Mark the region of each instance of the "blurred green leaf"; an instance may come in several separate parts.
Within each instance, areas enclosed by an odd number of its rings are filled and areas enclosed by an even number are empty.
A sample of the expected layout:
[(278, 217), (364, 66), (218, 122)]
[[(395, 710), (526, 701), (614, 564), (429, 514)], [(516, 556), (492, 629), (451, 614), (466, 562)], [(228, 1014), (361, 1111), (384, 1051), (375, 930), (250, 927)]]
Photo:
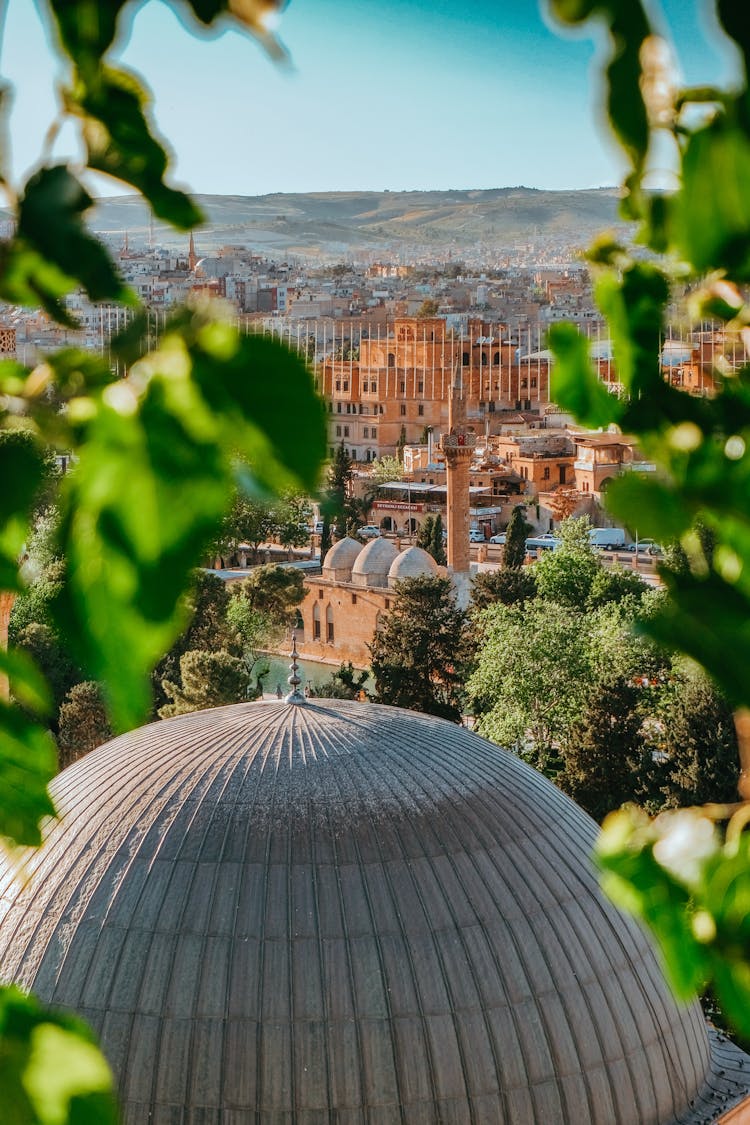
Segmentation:
[(44, 474), (44, 461), (40, 451), (30, 434), (25, 431), (0, 430), (0, 479), (4, 483), (0, 493), (0, 590), (20, 590), (18, 575), (18, 561), (28, 536), (29, 517), (35, 496), (42, 482)]
[(655, 861), (651, 844), (645, 842), (640, 845), (629, 835), (620, 849), (596, 847), (595, 859), (604, 873), (603, 886), (616, 904), (640, 917), (651, 929), (660, 947), (666, 972), (677, 995), (685, 1000), (691, 998), (703, 985), (708, 972), (704, 950), (695, 940), (691, 927), (689, 911), (690, 896), (687, 891)]
[(128, 0), (51, 0), (47, 1), (54, 16), (61, 43), (71, 60), (80, 68), (96, 67), (101, 58), (113, 43), (116, 37), (118, 20)]
[(641, 73), (640, 54), (643, 43), (652, 32), (641, 0), (550, 0), (550, 11), (563, 23), (576, 25), (597, 17), (604, 24), (610, 36), (610, 51), (605, 72), (607, 77), (607, 112), (615, 135), (627, 154), (633, 170), (625, 183), (626, 191), (620, 206), (625, 218), (640, 218), (642, 207), (640, 181), (649, 144), (649, 128), (648, 117), (641, 90)]
[(57, 759), (54, 743), (49, 732), (28, 719), (19, 709), (0, 700), (0, 834), (22, 845), (38, 846), (41, 842), (39, 823), (43, 817), (54, 815), (54, 808), (47, 791), (48, 784), (57, 771)]
[(148, 121), (149, 97), (143, 85), (135, 75), (127, 71), (101, 65), (94, 73), (81, 74), (66, 95), (66, 107), (81, 118), (83, 135), (87, 147), (89, 167), (130, 184), (143, 194), (157, 215), (179, 229), (189, 229), (203, 221), (203, 215), (188, 195), (165, 184), (164, 178), (168, 168), (168, 156), (163, 146), (153, 135)]
[(572, 324), (561, 323), (550, 327), (549, 343), (555, 357), (555, 363), (553, 369), (551, 395), (554, 401), (564, 408), (571, 411), (582, 424), (593, 428), (602, 427), (617, 420), (622, 412), (622, 406), (614, 394), (607, 390), (591, 361), (589, 353), (589, 340)]
[(146, 676), (183, 624), (180, 597), (202, 548), (217, 534), (231, 498), (232, 468), (237, 451), (252, 459), (255, 478), (271, 491), (289, 483), (316, 486), (325, 448), (324, 412), (309, 373), (295, 353), (266, 338), (241, 336), (233, 326), (187, 311), (168, 326), (158, 351), (134, 365), (130, 379), (106, 388), (92, 415), (83, 413), (78, 464), (64, 481), (62, 540), (68, 564), (67, 585), (58, 607), (58, 619), (91, 677), (106, 684), (116, 726), (123, 728), (139, 723), (150, 700)]
[(553, 15), (563, 23), (574, 25), (585, 21), (595, 14), (600, 6), (599, 0), (549, 0), (549, 7)]
[(701, 578), (692, 575), (666, 576), (671, 596), (659, 614), (649, 618), (643, 625), (644, 631), (667, 647), (680, 649), (705, 667), (716, 680), (733, 705), (750, 705), (750, 685), (747, 674), (750, 663), (750, 597), (741, 589), (713, 571)]
[(657, 479), (636, 473), (627, 473), (613, 480), (608, 490), (607, 509), (639, 533), (640, 538), (648, 537), (666, 541), (679, 538), (692, 524), (694, 516), (685, 506), (679, 494)]
[(67, 311), (61, 302), (62, 298), (76, 287), (75, 281), (53, 264), (48, 261), (40, 254), (16, 240), (0, 244), (0, 297), (7, 302), (18, 305), (32, 307), (40, 306), (52, 319), (65, 326), (72, 328), (78, 327), (76, 320)]
[(58, 165), (37, 171), (29, 180), (19, 206), (18, 237), (69, 276), (79, 282), (93, 300), (112, 299), (127, 303), (133, 299), (117, 275), (110, 259), (101, 243), (89, 234), (82, 221), (83, 214), (91, 207), (93, 200), (65, 166)]
[(691, 133), (682, 159), (682, 188), (673, 202), (675, 247), (698, 274), (715, 270), (727, 270), (736, 281), (750, 280), (750, 135), (738, 119), (740, 111), (719, 114), (706, 126)]
[(747, 4), (742, 0), (717, 0), (716, 8), (719, 19), (726, 32), (738, 45), (744, 56), (746, 73), (750, 70), (750, 23), (748, 16)]
[(275, 340), (257, 335), (243, 336), (227, 334), (224, 326), (208, 325), (196, 332), (191, 348), (194, 376), (209, 406), (223, 421), (227, 443), (232, 441), (252, 461), (254, 474), (268, 488), (276, 491), (288, 486), (301, 486), (310, 492), (318, 488), (320, 467), (326, 455), (325, 405), (316, 393), (311, 374), (297, 353)]
[(53, 318), (66, 325), (74, 326), (75, 322), (61, 303), (61, 298), (81, 284), (93, 300), (109, 298), (131, 303), (133, 297), (119, 279), (103, 246), (86, 231), (81, 217), (93, 202), (75, 177), (62, 165), (39, 170), (29, 181), (19, 205), (17, 233), (15, 239), (0, 246), (0, 295), (9, 302), (25, 305), (41, 305)]
[(2, 988), (0, 992), (0, 1087), (3, 1091), (2, 1125), (116, 1125), (117, 1118), (111, 1073), (88, 1028), (74, 1017), (44, 1009), (34, 997), (25, 995), (15, 988)]
[(67, 585), (56, 612), (79, 658), (94, 678), (106, 684), (115, 724), (124, 729), (141, 722), (150, 703), (147, 674), (178, 633), (182, 623), (180, 596), (203, 545), (216, 531), (230, 494), (230, 476), (217, 440), (217, 432), (189, 378), (188, 364), (182, 377), (154, 376), (140, 399), (124, 384), (113, 388), (119, 398), (101, 405), (86, 427), (78, 465), (68, 476), (63, 494), (62, 540), (68, 562)]
[(28, 710), (34, 711), (40, 717), (48, 716), (52, 708), (52, 700), (49, 686), (28, 655), (21, 650), (0, 648), (0, 673), (8, 677), (12, 697)]
[(662, 270), (652, 263), (635, 262), (624, 270), (620, 276), (611, 271), (601, 275), (596, 284), (596, 298), (608, 321), (612, 336), (618, 377), (633, 396), (665, 386), (660, 367), (660, 351), (665, 307), (669, 297), (668, 282)]

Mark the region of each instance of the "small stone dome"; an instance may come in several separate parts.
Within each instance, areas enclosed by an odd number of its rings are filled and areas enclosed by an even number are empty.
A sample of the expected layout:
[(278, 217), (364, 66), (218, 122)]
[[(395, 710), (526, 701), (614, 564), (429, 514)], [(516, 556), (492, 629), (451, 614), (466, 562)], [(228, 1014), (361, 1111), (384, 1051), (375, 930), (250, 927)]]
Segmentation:
[(119, 1079), (125, 1125), (153, 1122), (212, 1125), (426, 1124), (450, 1121), (492, 1125), (686, 1125), (714, 1119), (748, 1091), (747, 1059), (725, 1042), (711, 1044), (698, 1005), (676, 1007), (644, 934), (601, 896), (589, 859), (596, 826), (574, 803), (522, 761), (455, 724), (398, 709), (343, 701), (312, 701), (295, 706), (272, 701), (197, 712), (135, 731), (104, 745), (65, 770), (51, 785), (61, 819), (48, 823), (45, 846), (18, 866), (0, 860), (0, 965), (3, 977), (35, 989), (46, 1002), (76, 1010), (94, 1025)]
[(428, 552), (417, 546), (411, 546), (398, 555), (391, 566), (388, 575), (388, 583), (392, 588), (398, 580), (439, 574), (440, 570), (434, 558)]
[(363, 551), (363, 543), (350, 537), (344, 537), (335, 543), (326, 554), (322, 564), (322, 573), (323, 577), (331, 580), (348, 582), (351, 577), (352, 568), (358, 556)]
[(398, 552), (393, 541), (385, 537), (380, 537), (370, 541), (362, 550), (356, 560), (352, 569), (352, 582), (358, 585), (376, 587), (386, 587), (388, 583), (388, 574), (391, 566), (398, 556)]

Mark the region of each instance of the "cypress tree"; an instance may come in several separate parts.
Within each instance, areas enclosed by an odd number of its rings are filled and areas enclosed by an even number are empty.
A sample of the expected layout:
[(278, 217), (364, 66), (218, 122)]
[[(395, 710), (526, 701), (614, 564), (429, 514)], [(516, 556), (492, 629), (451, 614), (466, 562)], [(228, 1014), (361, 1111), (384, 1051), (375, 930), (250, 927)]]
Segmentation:
[(503, 557), (503, 567), (507, 569), (515, 569), (522, 567), (526, 554), (525, 542), (532, 526), (525, 520), (524, 509), (522, 505), (515, 505), (506, 532), (506, 539)]

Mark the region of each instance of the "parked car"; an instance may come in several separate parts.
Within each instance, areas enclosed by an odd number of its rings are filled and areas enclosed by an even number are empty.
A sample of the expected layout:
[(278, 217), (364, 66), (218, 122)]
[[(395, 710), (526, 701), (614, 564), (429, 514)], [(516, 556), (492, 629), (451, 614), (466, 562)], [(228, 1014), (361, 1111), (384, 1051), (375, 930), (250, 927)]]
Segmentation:
[(488, 542), (492, 544), (500, 544), (504, 545), (506, 541), (506, 533), (502, 532), (495, 535), (491, 536)]
[(369, 539), (380, 537), (381, 533), (380, 528), (375, 525), (365, 525), (357, 529), (357, 534), (360, 538)]
[(663, 553), (661, 545), (651, 538), (644, 538), (631, 543), (627, 545), (627, 550), (634, 553), (645, 553), (652, 556), (657, 556)]
[(526, 549), (527, 553), (534, 555), (543, 550), (554, 550), (561, 544), (562, 540), (551, 533), (543, 533), (536, 536), (528, 537), (525, 542)]
[(469, 539), (470, 543), (485, 543), (486, 541), (483, 530), (478, 528), (470, 528), (469, 533)]

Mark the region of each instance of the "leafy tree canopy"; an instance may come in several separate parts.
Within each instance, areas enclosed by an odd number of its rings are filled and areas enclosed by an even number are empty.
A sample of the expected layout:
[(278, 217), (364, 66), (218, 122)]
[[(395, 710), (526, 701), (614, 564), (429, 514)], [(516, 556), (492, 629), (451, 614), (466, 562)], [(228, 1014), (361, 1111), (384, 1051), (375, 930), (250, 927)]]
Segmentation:
[(377, 630), (371, 646), (372, 668), (378, 701), (459, 721), (461, 716), (461, 703), (464, 668), (468, 655), (464, 633), (467, 615), (456, 606), (451, 580), (447, 578), (426, 576), (397, 582), (395, 605)]

